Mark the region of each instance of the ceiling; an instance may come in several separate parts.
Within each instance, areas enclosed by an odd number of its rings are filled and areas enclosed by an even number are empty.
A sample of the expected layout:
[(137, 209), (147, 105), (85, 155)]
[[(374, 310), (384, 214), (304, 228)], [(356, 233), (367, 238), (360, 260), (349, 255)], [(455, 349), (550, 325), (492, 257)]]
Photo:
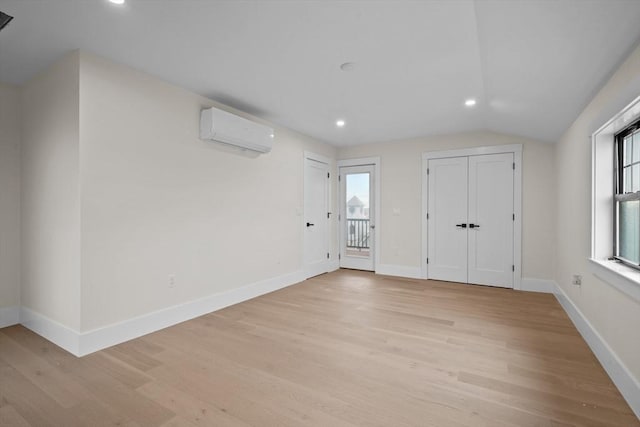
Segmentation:
[[(481, 129), (513, 134), (551, 142), (556, 141), (640, 39), (640, 1), (567, 1), (282, 1), (128, 0), (121, 7), (104, 0), (0, 0), (0, 10), (16, 17), (0, 34), (0, 81), (20, 85), (68, 51), (80, 48), (144, 71), (218, 101), (338, 146), (343, 146)], [(463, 105), (466, 98), (477, 98), (478, 104), (470, 109)], [(354, 62), (352, 71), (341, 71), (341, 63)], [(335, 127), (337, 118), (346, 120), (345, 128)]]

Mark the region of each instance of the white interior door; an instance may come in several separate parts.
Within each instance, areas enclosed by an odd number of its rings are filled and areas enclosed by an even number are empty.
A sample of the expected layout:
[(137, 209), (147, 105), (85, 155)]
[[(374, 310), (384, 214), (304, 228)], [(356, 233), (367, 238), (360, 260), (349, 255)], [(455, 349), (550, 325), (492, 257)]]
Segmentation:
[(428, 215), (427, 222), (428, 278), (432, 279), (513, 288), (514, 281), (514, 153), (501, 153), (434, 159), (428, 160)]
[(467, 249), (468, 181), (467, 177), (468, 169), (468, 157), (454, 157), (453, 158), (433, 159), (428, 161), (428, 278), (433, 279), (460, 282), (467, 282)]
[(514, 156), (512, 152), (503, 154), (481, 155), (469, 157), (469, 179), (468, 278), (469, 283), (513, 288), (514, 270), (514, 176), (513, 168)]
[(310, 277), (327, 272), (329, 268), (329, 217), (328, 213), (329, 193), (329, 164), (309, 158), (305, 158), (304, 171), (304, 210), (303, 221), (304, 245), (304, 265), (306, 276)]
[(348, 166), (340, 167), (340, 211), (339, 220), (341, 245), (340, 258), (340, 267), (363, 270), (374, 271), (374, 255), (375, 245), (374, 232), (376, 215), (374, 197), (374, 165)]

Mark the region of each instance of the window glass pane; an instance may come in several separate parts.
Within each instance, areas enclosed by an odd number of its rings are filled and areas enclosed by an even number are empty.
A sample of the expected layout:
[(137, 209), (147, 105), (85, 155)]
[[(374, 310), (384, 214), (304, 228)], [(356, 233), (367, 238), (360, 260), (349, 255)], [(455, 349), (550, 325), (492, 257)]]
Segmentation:
[(619, 216), (618, 229), (619, 235), (618, 256), (636, 264), (640, 264), (640, 237), (639, 233), (640, 221), (640, 201), (637, 200), (633, 201), (619, 202)]
[(632, 152), (633, 150), (632, 162), (636, 162), (640, 161), (640, 132), (636, 132), (633, 136), (633, 147)]
[(345, 224), (347, 228), (346, 233), (346, 256), (367, 257), (370, 255), (370, 212), (369, 202), (370, 198), (370, 175), (367, 171), (363, 173), (352, 173), (346, 174), (346, 207), (347, 207)]
[(633, 150), (632, 139), (633, 139), (632, 135), (628, 135), (630, 136), (625, 137), (623, 141), (623, 154), (624, 152), (623, 161), (623, 165), (627, 165), (631, 163), (632, 161), (632, 148)]
[(632, 171), (632, 186), (631, 191), (634, 192), (640, 191), (640, 164), (637, 164), (631, 167)]
[(632, 168), (630, 167), (625, 167), (623, 171), (624, 175), (623, 176), (623, 189), (622, 193), (627, 193), (632, 191)]

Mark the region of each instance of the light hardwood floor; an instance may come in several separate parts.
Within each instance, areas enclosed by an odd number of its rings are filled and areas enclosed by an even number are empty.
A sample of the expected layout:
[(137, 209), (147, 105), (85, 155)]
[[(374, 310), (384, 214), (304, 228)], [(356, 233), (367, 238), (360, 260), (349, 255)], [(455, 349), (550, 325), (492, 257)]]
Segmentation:
[(357, 271), (340, 270), (79, 359), (20, 326), (0, 329), (0, 426), (91, 426), (110, 425), (133, 426), (351, 426), (355, 425), (378, 426), (640, 426), (638, 421), (553, 296), (477, 286), (386, 277)]

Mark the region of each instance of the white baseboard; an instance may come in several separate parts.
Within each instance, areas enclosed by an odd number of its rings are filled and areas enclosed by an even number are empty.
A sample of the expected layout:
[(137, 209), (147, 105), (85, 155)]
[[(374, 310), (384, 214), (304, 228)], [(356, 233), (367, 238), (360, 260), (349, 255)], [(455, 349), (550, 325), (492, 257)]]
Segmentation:
[(0, 328), (2, 328), (14, 325), (20, 323), (20, 308), (17, 306), (13, 307), (0, 307)]
[(79, 357), (162, 329), (277, 290), (304, 281), (305, 276), (303, 271), (297, 271), (292, 273), (261, 281), (248, 285), (149, 313), (121, 322), (86, 332), (80, 333), (29, 309), (24, 307), (20, 308), (20, 323), (48, 340)]
[(522, 278), (521, 283), (520, 290), (523, 291), (535, 292), (548, 293), (554, 294), (556, 290), (557, 284), (552, 280), (531, 278)]
[(79, 357), (80, 337), (78, 332), (26, 307), (20, 307), (20, 323), (24, 326), (62, 348)]
[(640, 418), (640, 383), (604, 340), (582, 313), (562, 289), (554, 281), (555, 292), (555, 296), (593, 352), (607, 373), (621, 393), (635, 414)]
[(376, 274), (392, 276), (410, 278), (416, 279), (420, 279), (422, 274), (420, 267), (416, 267), (397, 265), (384, 264), (380, 264), (376, 266), (375, 272)]
[(305, 280), (305, 275), (303, 271), (297, 271), (292, 273), (261, 281), (235, 289), (213, 295), (189, 302), (166, 308), (115, 324), (80, 334), (80, 343), (78, 355), (82, 356), (162, 329), (197, 317), (283, 288), (301, 282)]

